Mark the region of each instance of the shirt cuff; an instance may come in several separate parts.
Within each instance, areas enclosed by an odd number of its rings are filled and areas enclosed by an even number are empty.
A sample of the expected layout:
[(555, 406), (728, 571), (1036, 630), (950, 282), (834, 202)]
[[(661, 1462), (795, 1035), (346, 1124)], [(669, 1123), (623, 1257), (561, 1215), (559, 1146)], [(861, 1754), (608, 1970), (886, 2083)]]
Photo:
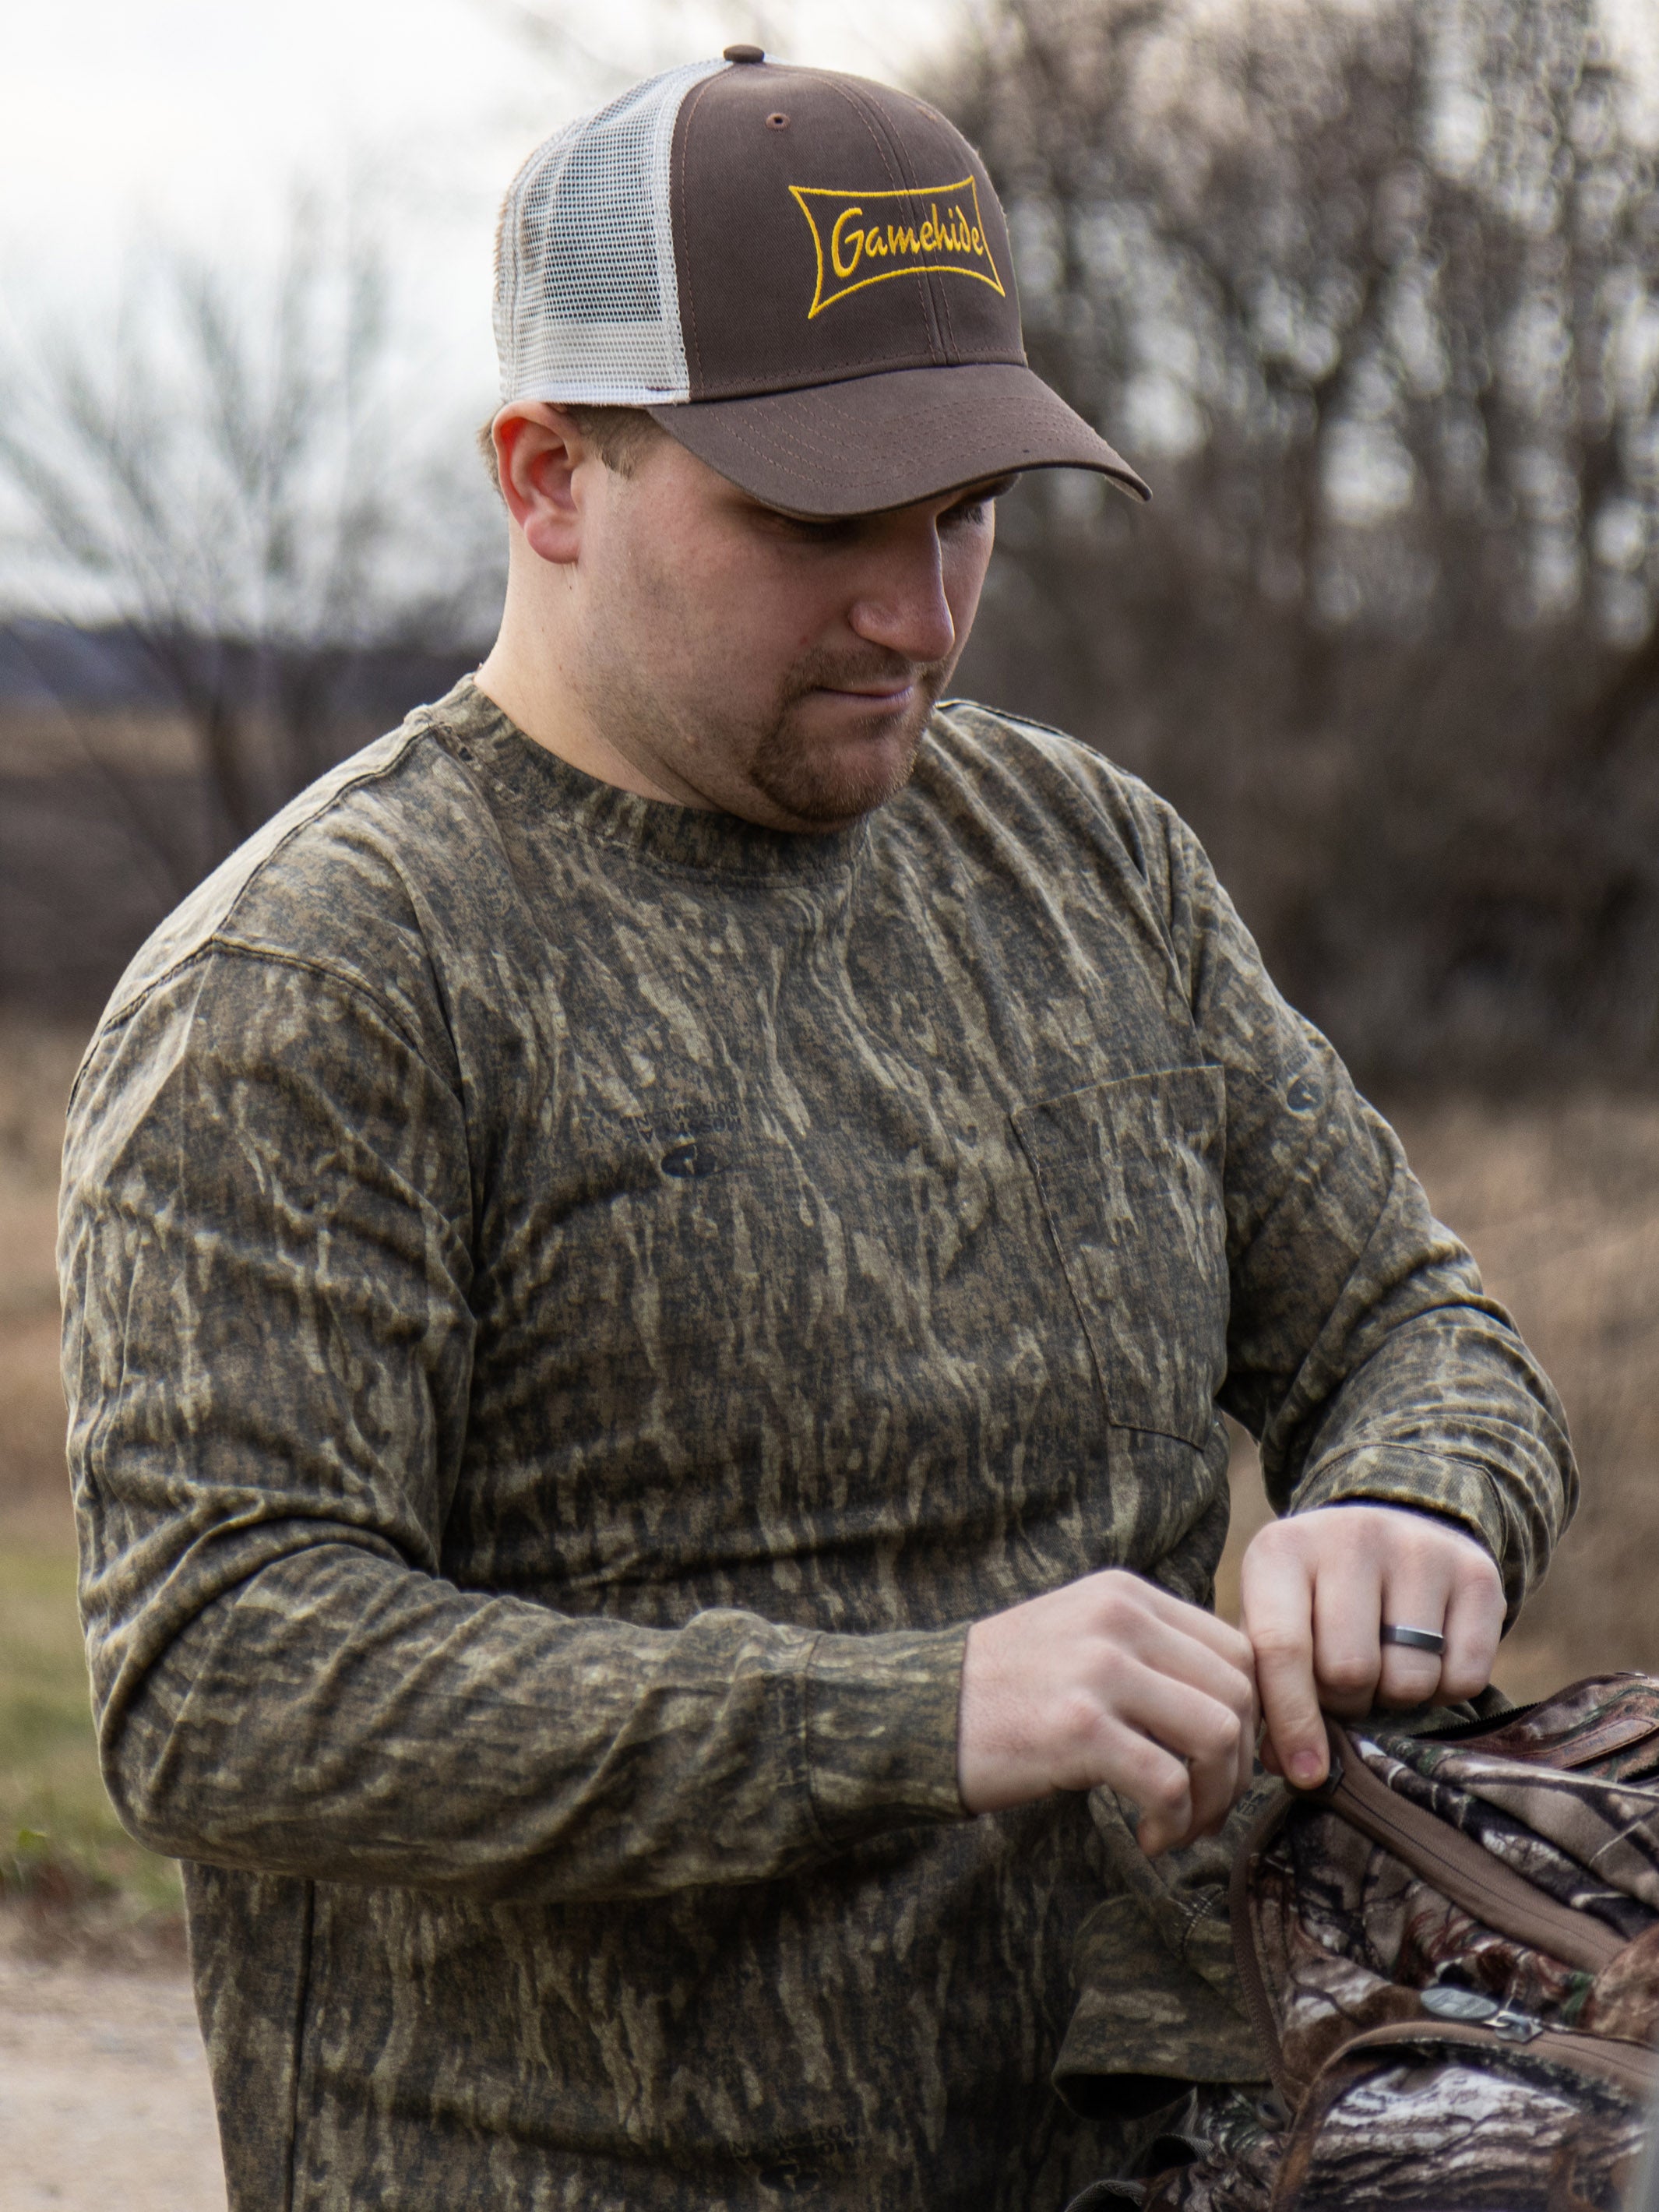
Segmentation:
[(1344, 1502), (1365, 1503), (1415, 1510), (1451, 1521), (1482, 1544), (1501, 1571), (1504, 1564), (1506, 1527), (1496, 1486), (1485, 1468), (1474, 1461), (1398, 1445), (1377, 1445), (1346, 1451), (1322, 1464), (1298, 1488), (1290, 1510), (1297, 1513)]
[(968, 1627), (965, 1624), (950, 1628), (866, 1636), (820, 1635), (808, 1656), (805, 1685), (805, 1758), (813, 1808), (825, 1836), (838, 1845), (896, 1827), (969, 1818), (957, 1784), (957, 1745), (960, 1682)]

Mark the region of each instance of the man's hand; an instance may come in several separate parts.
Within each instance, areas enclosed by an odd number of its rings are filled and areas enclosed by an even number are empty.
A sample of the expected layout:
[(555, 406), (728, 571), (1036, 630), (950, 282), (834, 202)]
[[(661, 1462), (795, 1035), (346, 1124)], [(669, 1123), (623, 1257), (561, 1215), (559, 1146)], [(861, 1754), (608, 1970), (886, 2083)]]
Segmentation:
[(963, 1801), (975, 1813), (1021, 1804), (1054, 1793), (1109, 1784), (1141, 1808), (1139, 1841), (1150, 1856), (1218, 1827), (1251, 1778), (1256, 1713), (1250, 1651), (1244, 1637), (1214, 1617), (1124, 1571), (1102, 1571), (975, 1624), (969, 1632), (959, 1697), (958, 1778)]
[[(1321, 1705), (1346, 1717), (1361, 1717), (1377, 1703), (1401, 1706), (1464, 1699), (1487, 1686), (1505, 1612), (1498, 1568), (1478, 1542), (1443, 1522), (1408, 1510), (1345, 1504), (1288, 1516), (1261, 1528), (1246, 1552), (1242, 1571), (1243, 1624), (1253, 1650), (1267, 1732), (1262, 1750), (1267, 1763), (1301, 1787), (1323, 1780), (1329, 1760)], [(1443, 1633), (1443, 1655), (1378, 1643), (1384, 1623)]]

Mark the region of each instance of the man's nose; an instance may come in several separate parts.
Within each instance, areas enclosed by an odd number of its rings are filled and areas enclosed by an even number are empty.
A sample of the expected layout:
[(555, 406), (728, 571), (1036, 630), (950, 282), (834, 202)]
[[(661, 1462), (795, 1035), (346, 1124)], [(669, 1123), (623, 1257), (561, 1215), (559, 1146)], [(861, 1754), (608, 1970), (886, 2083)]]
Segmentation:
[(956, 642), (955, 623), (945, 592), (939, 540), (931, 524), (898, 534), (883, 547), (849, 611), (850, 625), (860, 636), (920, 665), (945, 659)]

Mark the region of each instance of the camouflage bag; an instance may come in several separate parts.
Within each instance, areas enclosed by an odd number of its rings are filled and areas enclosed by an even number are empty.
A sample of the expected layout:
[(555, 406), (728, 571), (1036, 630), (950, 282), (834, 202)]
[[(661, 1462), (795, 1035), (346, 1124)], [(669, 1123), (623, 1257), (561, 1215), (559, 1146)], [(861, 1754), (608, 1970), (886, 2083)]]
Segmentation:
[(1652, 2046), (1659, 2032), (1659, 1680), (1622, 1674), (1582, 1681), (1537, 1705), (1424, 1734), (1331, 1723), (1332, 1775), (1317, 1792), (1279, 1791), (1234, 1861), (1231, 1917), (1238, 1978), (1278, 2094), (1265, 2102), (1233, 2097), (1188, 2163), (1152, 2179), (1143, 2199), (1152, 2212), (1617, 2212), (1636, 2169), (1659, 2075)]

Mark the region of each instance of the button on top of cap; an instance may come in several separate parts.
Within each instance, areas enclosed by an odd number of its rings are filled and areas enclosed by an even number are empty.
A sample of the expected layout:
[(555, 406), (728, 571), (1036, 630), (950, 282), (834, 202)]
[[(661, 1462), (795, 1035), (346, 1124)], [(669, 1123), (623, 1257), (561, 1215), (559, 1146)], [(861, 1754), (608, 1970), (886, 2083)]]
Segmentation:
[(739, 43), (727, 46), (723, 51), (722, 58), (729, 63), (754, 64), (764, 63), (765, 56), (763, 49), (752, 44)]

